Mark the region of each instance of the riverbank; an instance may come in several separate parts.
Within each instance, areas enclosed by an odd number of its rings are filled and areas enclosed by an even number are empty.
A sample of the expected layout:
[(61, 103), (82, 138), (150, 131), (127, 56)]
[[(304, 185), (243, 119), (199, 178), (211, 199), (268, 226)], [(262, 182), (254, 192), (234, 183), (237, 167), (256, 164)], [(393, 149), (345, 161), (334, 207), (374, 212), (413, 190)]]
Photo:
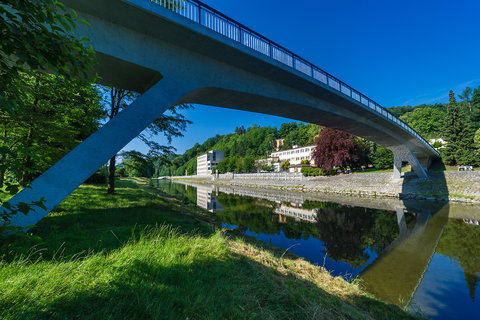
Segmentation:
[(431, 172), (428, 180), (419, 179), (411, 173), (407, 173), (403, 179), (392, 180), (392, 173), (376, 173), (344, 174), (328, 177), (311, 177), (300, 179), (286, 179), (282, 180), (276, 179), (249, 179), (241, 178), (227, 179), (193, 178), (172, 177), (176, 179), (180, 179), (200, 183), (207, 183), (222, 186), (240, 186), (254, 188), (260, 188), (276, 190), (286, 190), (302, 192), (357, 196), (362, 197), (373, 197), (403, 199), (413, 199), (470, 203), (480, 203), (480, 171), (467, 171), (459, 172), (447, 171), (445, 172)]
[(0, 319), (63, 319), (67, 318), (98, 319), (104, 318), (153, 319), (338, 319), (403, 319), (412, 317), (393, 305), (383, 303), (366, 294), (358, 283), (349, 283), (338, 277), (332, 277), (328, 272), (282, 250), (220, 228), (206, 211), (184, 204), (177, 200), (150, 194), (155, 192), (144, 185), (140, 188), (132, 182), (123, 180), (118, 185), (116, 196), (107, 196), (105, 186), (83, 185), (71, 195), (33, 229), (31, 236), (16, 239), (12, 242), (3, 244), (0, 250)]

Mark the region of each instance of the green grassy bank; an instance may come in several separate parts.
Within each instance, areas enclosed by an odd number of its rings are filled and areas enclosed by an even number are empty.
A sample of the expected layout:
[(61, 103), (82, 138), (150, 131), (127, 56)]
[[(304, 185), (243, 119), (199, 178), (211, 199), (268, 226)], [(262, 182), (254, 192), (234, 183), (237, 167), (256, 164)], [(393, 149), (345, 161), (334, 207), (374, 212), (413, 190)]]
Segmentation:
[(220, 229), (205, 212), (172, 199), (161, 198), (150, 194), (130, 181), (121, 181), (116, 196), (107, 196), (103, 186), (83, 185), (45, 218), (32, 231), (32, 236), (13, 239), (0, 246), (0, 319), (373, 319), (407, 319), (411, 317), (395, 306), (382, 303), (363, 293), (358, 284), (347, 283), (343, 279), (331, 277), (328, 272), (281, 250)]

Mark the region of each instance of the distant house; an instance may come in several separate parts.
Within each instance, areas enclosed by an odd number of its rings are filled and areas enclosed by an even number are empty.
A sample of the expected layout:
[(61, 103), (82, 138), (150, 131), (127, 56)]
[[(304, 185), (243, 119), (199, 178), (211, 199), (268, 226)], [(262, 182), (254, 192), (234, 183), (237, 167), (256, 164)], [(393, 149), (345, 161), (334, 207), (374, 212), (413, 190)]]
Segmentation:
[(293, 171), (300, 171), (301, 165), (302, 160), (308, 160), (310, 163), (310, 165), (314, 165), (314, 162), (312, 158), (312, 153), (315, 149), (315, 145), (308, 146), (302, 147), (295, 146), (292, 149), (272, 152), (270, 158), (278, 158), (279, 162), (276, 164), (274, 166), (276, 172), (280, 171), (280, 164), (284, 162), (289, 161), (290, 165), (293, 169)]
[(215, 168), (220, 161), (224, 160), (224, 151), (210, 150), (212, 151), (207, 152), (207, 153), (197, 157), (197, 175), (211, 175), (212, 173), (213, 168)]
[(275, 151), (279, 151), (282, 146), (283, 146), (284, 142), (285, 139), (276, 139), (274, 143), (275, 145)]

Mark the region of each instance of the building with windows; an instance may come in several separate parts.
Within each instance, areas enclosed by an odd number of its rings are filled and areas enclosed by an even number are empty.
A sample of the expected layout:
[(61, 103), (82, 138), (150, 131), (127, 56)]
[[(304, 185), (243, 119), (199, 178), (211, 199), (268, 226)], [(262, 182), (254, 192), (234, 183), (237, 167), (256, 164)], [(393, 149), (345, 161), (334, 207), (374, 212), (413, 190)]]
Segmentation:
[(276, 151), (271, 154), (271, 158), (278, 158), (279, 160), (278, 164), (275, 168), (275, 171), (280, 171), (280, 163), (284, 162), (289, 161), (292, 167), (299, 167), (302, 160), (308, 160), (310, 163), (310, 165), (314, 165), (314, 162), (311, 156), (313, 151), (314, 151), (315, 145), (311, 145), (309, 146), (301, 147), (295, 146), (291, 149), (287, 150)]
[(212, 150), (207, 153), (197, 157), (197, 175), (210, 175), (212, 174), (212, 170), (216, 167), (218, 163), (224, 159), (224, 151), (220, 151)]

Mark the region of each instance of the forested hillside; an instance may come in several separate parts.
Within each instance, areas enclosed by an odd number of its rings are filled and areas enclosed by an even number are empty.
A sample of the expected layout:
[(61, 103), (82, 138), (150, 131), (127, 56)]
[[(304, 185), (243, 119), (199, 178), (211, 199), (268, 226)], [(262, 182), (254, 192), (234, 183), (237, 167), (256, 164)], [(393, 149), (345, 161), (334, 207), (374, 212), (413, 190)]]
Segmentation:
[(170, 157), (170, 164), (164, 164), (159, 162), (155, 163), (156, 176), (185, 175), (191, 175), (196, 173), (196, 157), (210, 150), (221, 150), (225, 152), (225, 157), (229, 162), (231, 171), (250, 171), (251, 167), (255, 159), (268, 157), (273, 150), (273, 143), (275, 139), (285, 138), (283, 149), (290, 149), (294, 144), (303, 145), (312, 144), (319, 130), (319, 126), (312, 124), (306, 124), (299, 122), (283, 123), (280, 128), (270, 127), (261, 127), (255, 124), (247, 129), (243, 127), (236, 128), (234, 133), (225, 135), (218, 135), (207, 140), (202, 144), (197, 143), (192, 148), (187, 150), (184, 154)]

